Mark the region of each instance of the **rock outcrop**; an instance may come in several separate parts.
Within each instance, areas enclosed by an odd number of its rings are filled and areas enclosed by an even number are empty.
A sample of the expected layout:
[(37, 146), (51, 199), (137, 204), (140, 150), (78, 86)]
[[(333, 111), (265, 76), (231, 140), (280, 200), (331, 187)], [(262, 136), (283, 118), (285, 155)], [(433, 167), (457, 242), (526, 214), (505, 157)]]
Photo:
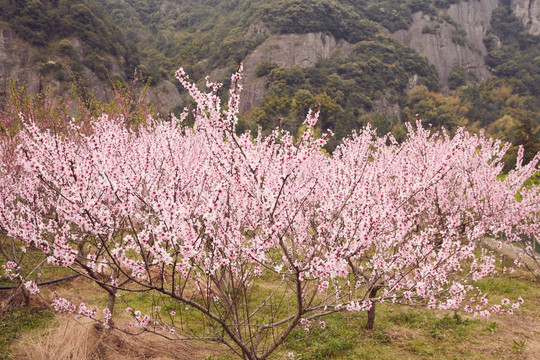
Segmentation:
[[(393, 37), (427, 57), (429, 62), (435, 66), (439, 74), (439, 79), (444, 88), (447, 84), (447, 80), (452, 68), (456, 66), (463, 66), (469, 71), (475, 73), (480, 83), (488, 79), (490, 74), (485, 65), (484, 60), (487, 51), (483, 43), (483, 39), (490, 27), (491, 16), (492, 12), (498, 5), (498, 0), (472, 0), (451, 5), (448, 9), (441, 10), (439, 14), (441, 19), (448, 15), (455, 24), (445, 21), (431, 20), (431, 17), (420, 12), (413, 14), (413, 22), (408, 30), (400, 30), (392, 34)], [(465, 31), (466, 35), (465, 43), (461, 44), (452, 40), (455, 31), (457, 26)], [(426, 28), (435, 29), (435, 34), (422, 30)]]
[[(268, 38), (244, 59), (244, 78), (243, 83), (244, 87), (242, 99), (240, 106), (240, 112), (243, 113), (261, 105), (265, 91), (265, 77), (258, 78), (255, 73), (257, 65), (264, 61), (268, 61), (276, 63), (281, 66), (287, 67), (298, 65), (306, 67), (315, 65), (316, 61), (338, 54), (344, 56), (351, 54), (354, 45), (344, 40), (337, 40), (335, 37), (320, 32), (316, 33), (272, 35)], [(257, 28), (261, 30), (262, 26), (258, 24)]]
[(250, 38), (254, 38), (259, 35), (270, 35), (271, 33), (269, 29), (264, 22), (260, 20), (255, 20), (250, 26), (246, 34), (246, 37)]
[[(413, 14), (413, 22), (408, 30), (401, 30), (389, 35), (427, 57), (428, 61), (436, 67), (443, 90), (447, 85), (451, 69), (456, 66), (462, 66), (475, 75), (479, 82), (487, 80), (490, 74), (483, 61), (487, 51), (483, 41), (490, 27), (491, 15), (494, 9), (498, 7), (499, 0), (469, 0), (459, 2), (439, 11), (438, 17), (433, 17), (420, 12)], [(312, 66), (320, 59), (328, 58), (335, 55), (347, 56), (352, 52), (353, 44), (323, 33), (271, 35), (267, 26), (260, 19), (253, 22), (246, 33), (247, 38), (267, 37), (265, 41), (244, 59), (244, 90), (240, 109), (242, 113), (261, 105), (265, 91), (265, 78), (256, 76), (255, 72), (258, 64), (264, 61), (274, 62), (281, 66)], [(0, 89), (6, 84), (7, 78), (13, 78), (18, 86), (26, 84), (29, 93), (36, 93), (46, 86), (50, 86), (53, 92), (65, 94), (66, 85), (51, 78), (41, 76), (31, 60), (38, 50), (19, 39), (6, 23), (0, 23)], [(514, 13), (523, 23), (531, 34), (540, 35), (540, 0), (511, 0), (511, 7)], [(174, 106), (183, 103), (182, 98), (175, 86), (167, 81), (162, 81), (148, 90), (148, 97), (162, 113), (168, 112)], [(98, 98), (105, 101), (112, 98), (109, 86), (98, 78), (90, 69), (83, 67), (82, 72)], [(166, 12), (179, 7), (177, 2), (168, 0), (163, 2), (160, 10)], [(80, 59), (84, 58), (81, 42), (77, 39), (71, 39), (72, 45)], [(210, 75), (214, 81), (230, 70), (217, 69)], [(121, 73), (121, 66), (113, 60), (109, 66), (112, 72)], [(458, 29), (465, 34), (462, 41), (451, 40)], [(63, 62), (52, 55), (51, 61)], [(499, 41), (495, 36), (491, 35), (493, 41)]]
[[(38, 55), (40, 50), (21, 40), (11, 28), (6, 24), (0, 24), (0, 89), (4, 89), (7, 83), (8, 79), (12, 79), (17, 87), (26, 86), (26, 90), (28, 94), (36, 94), (43, 90), (47, 87), (51, 95), (68, 98), (70, 88), (67, 82), (58, 80), (52, 76), (40, 74), (39, 67), (31, 59)], [(112, 91), (88, 68), (83, 66), (81, 71), (88, 83), (88, 87), (94, 91), (96, 96), (99, 100), (106, 101), (112, 97)], [(66, 69), (64, 64), (69, 62), (65, 59), (51, 54), (46, 57), (48, 60), (42, 65), (51, 65)], [(73, 47), (79, 56), (82, 48), (80, 43), (76, 38), (71, 41)]]
[(171, 111), (174, 106), (182, 104), (182, 98), (178, 90), (173, 83), (167, 80), (162, 80), (156, 84), (148, 89), (147, 98), (151, 103), (155, 104), (156, 108), (155, 108), (159, 113), (163, 115), (167, 115)]
[(25, 46), (18, 38), (13, 30), (6, 25), (0, 24), (0, 90), (6, 86), (8, 77), (12, 79), (18, 87), (26, 84), (27, 88), (30, 93), (36, 93), (40, 90), (41, 84), (37, 72), (28, 70), (30, 57), (34, 53), (30, 48)]
[(511, 8), (515, 16), (522, 21), (523, 25), (527, 28), (528, 32), (533, 35), (540, 35), (540, 0), (511, 0)]
[[(43, 60), (43, 55), (38, 56), (41, 49), (35, 47), (21, 40), (11, 28), (6, 24), (0, 24), (0, 89), (4, 89), (7, 83), (8, 79), (12, 79), (17, 87), (26, 86), (27, 93), (32, 95), (38, 93), (47, 87), (50, 95), (59, 96), (68, 99), (70, 91), (69, 82), (61, 81), (50, 75), (40, 74), (39, 67), (48, 65), (55, 66), (63, 72), (67, 72), (65, 64), (70, 60), (51, 54), (46, 55), (47, 61)], [(112, 91), (89, 68), (82, 66), (81, 72), (87, 81), (89, 89), (92, 89), (99, 100), (106, 101), (112, 98)], [(71, 43), (78, 56), (81, 56), (82, 47), (79, 40), (73, 38)], [(44, 61), (36, 63), (32, 59), (35, 55), (42, 58), (38, 61)]]
[(384, 114), (389, 120), (395, 119), (398, 123), (402, 123), (401, 110), (399, 104), (390, 101), (391, 95), (389, 91), (386, 91), (385, 95), (382, 96), (374, 102), (371, 110), (368, 115), (380, 114)]
[(480, 50), (481, 54), (485, 56), (487, 51), (484, 45), (483, 40), (491, 26), (491, 15), (494, 9), (498, 7), (498, 0), (470, 0), (468, 1), (462, 1), (459, 3), (451, 5), (448, 10), (442, 10), (440, 14), (441, 16), (448, 15), (467, 33), (467, 41), (474, 46), (475, 49)]
[[(16, 86), (20, 87), (25, 85), (28, 94), (37, 94), (48, 86), (50, 95), (69, 98), (71, 90), (69, 83), (65, 81), (60, 81), (52, 76), (40, 75), (37, 65), (32, 63), (32, 59), (40, 50), (19, 39), (15, 32), (6, 23), (0, 23), (0, 90), (4, 89), (7, 84), (8, 79), (12, 78)], [(148, 89), (147, 98), (156, 105), (158, 111), (164, 114), (168, 112), (175, 106), (182, 102), (179, 90), (169, 81), (163, 80)], [(115, 97), (108, 81), (103, 81), (89, 68), (82, 66), (81, 73), (86, 80), (89, 89), (93, 91), (97, 99), (101, 101), (110, 101)], [(125, 78), (125, 74), (118, 62), (111, 60), (109, 66), (111, 75), (118, 74)], [(83, 58), (83, 47), (79, 39), (71, 39), (71, 44), (78, 57)], [(47, 63), (53, 64), (67, 64), (69, 60), (50, 54)], [(63, 70), (67, 68), (63, 65)]]

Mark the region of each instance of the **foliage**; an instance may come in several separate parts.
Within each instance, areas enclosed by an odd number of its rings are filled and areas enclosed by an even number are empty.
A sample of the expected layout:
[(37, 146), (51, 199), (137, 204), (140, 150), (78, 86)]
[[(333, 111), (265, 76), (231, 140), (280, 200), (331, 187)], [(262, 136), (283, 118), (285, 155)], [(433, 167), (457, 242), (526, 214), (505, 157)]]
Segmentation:
[(452, 132), (459, 127), (468, 126), (467, 114), (472, 104), (462, 101), (458, 96), (443, 96), (442, 94), (429, 91), (425, 86), (417, 86), (410, 91), (408, 98), (408, 105), (404, 110), (407, 116), (407, 121), (414, 121), (418, 116), (424, 124), (440, 128), (444, 127)]
[(279, 67), (279, 65), (273, 62), (267, 61), (263, 61), (257, 65), (255, 72), (257, 77), (260, 77), (268, 75), (272, 70), (278, 67)]
[(132, 45), (128, 44), (119, 28), (97, 7), (90, 5), (83, 0), (22, 0), (18, 1), (6, 0), (0, 0), (1, 9), (0, 20), (8, 22), (18, 35), (23, 39), (34, 45), (45, 48), (60, 40), (61, 42), (57, 45), (60, 52), (71, 57), (76, 58), (74, 51), (66, 39), (72, 37), (82, 40), (84, 56), (83, 63), (97, 73), (100, 78), (106, 79), (107, 71), (105, 57), (111, 55), (117, 58), (123, 57), (127, 71), (132, 71), (137, 64), (136, 53)]
[(351, 9), (337, 2), (316, 0), (289, 0), (291, 1), (282, 2), (275, 8), (270, 11), (262, 20), (272, 25), (276, 32), (291, 33), (325, 32), (354, 43), (360, 41), (369, 39), (376, 29), (373, 24), (362, 19), (362, 17)]
[[(110, 102), (102, 102), (95, 97), (93, 92), (88, 91), (86, 84), (80, 79), (73, 82), (73, 95), (71, 99), (65, 100), (52, 96), (47, 87), (40, 93), (34, 95), (27, 92), (26, 86), (17, 87), (12, 79), (8, 79), (8, 86), (5, 90), (5, 102), (0, 109), (0, 136), (16, 141), (16, 136), (21, 129), (21, 120), (30, 119), (41, 129), (49, 129), (56, 133), (64, 133), (71, 125), (75, 124), (86, 130), (94, 118), (106, 113), (114, 117), (121, 117), (128, 123), (135, 125), (145, 121), (149, 117), (155, 115), (153, 107), (146, 98), (146, 94), (149, 84), (140, 73), (134, 72), (130, 83), (117, 82), (112, 84), (114, 97)], [(4, 158), (3, 161), (11, 161)]]
[(448, 81), (450, 89), (454, 90), (458, 88), (467, 84), (467, 70), (462, 66), (456, 66), (451, 69), (448, 79)]
[(433, 27), (428, 26), (430, 25), (425, 25), (422, 29), (422, 34), (437, 34), (438, 27), (440, 27), (440, 25)]
[(454, 30), (452, 34), (452, 42), (459, 45), (464, 46), (466, 45), (467, 39), (466, 41), (467, 35), (467, 34), (464, 29), (463, 29), (459, 27), (455, 29)]
[[(391, 0), (357, 1), (311, 0), (307, 1), (293, 0), (282, 0), (271, 4), (261, 0), (227, 0), (217, 1), (209, 0), (182, 2), (169, 2), (161, 0), (144, 1), (140, 0), (127, 2), (118, 0), (88, 0), (92, 3), (98, 4), (119, 24), (126, 30), (126, 35), (129, 40), (137, 43), (141, 59), (141, 67), (145, 74), (157, 79), (164, 77), (171, 73), (175, 64), (181, 64), (198, 80), (215, 68), (234, 66), (267, 37), (271, 33), (292, 33), (323, 32), (354, 43), (366, 40), (373, 40), (373, 35), (378, 32), (378, 25), (382, 25), (392, 32), (410, 27), (412, 13), (418, 11), (433, 15), (437, 14), (436, 7), (446, 7), (456, 1), (441, 1), (411, 0), (403, 1)], [(263, 22), (267, 30), (260, 33), (250, 31), (250, 25), (256, 21)]]
[[(514, 16), (509, 2), (505, 1), (493, 12), (491, 24), (492, 28), (492, 34), (500, 39), (501, 44), (500, 48), (493, 46), (494, 42), (486, 41), (489, 52), (486, 58), (486, 63), (498, 78), (490, 80), (482, 86), (479, 100), (474, 104), (476, 109), (483, 109), (473, 116), (477, 116), (483, 126), (488, 126), (488, 131), (493, 135), (516, 144), (523, 144), (525, 148), (525, 159), (530, 159), (540, 148), (540, 61), (540, 37), (527, 33), (521, 22)], [(518, 149), (512, 148), (508, 156), (507, 164), (513, 164)]]
[(399, 100), (406, 88), (410, 77), (417, 75), (419, 83), (428, 85), (432, 89), (437, 89), (438, 83), (435, 69), (421, 56), (392, 39), (378, 34), (374, 40), (357, 42), (352, 54), (348, 57), (321, 60), (313, 67), (274, 68), (267, 77), (265, 98), (261, 107), (254, 110), (250, 116), (258, 124), (268, 131), (278, 125), (277, 120), (281, 118), (281, 126), (295, 134), (302, 123), (304, 114), (310, 109), (318, 109), (321, 113), (321, 129), (331, 129), (336, 135), (328, 144), (327, 149), (333, 150), (342, 138), (355, 129), (359, 128), (371, 121), (361, 115), (371, 111), (378, 98), (390, 94)]
[(518, 341), (514, 339), (513, 338), (512, 350), (520, 354), (523, 354), (524, 351), (526, 346), (526, 342), (525, 341), (521, 339)]
[[(268, 82), (269, 91), (262, 107), (241, 120), (244, 127), (271, 129), (281, 116), (286, 129), (296, 133), (307, 105), (312, 106), (322, 101), (336, 109), (322, 126), (331, 129), (338, 135), (326, 147), (334, 150), (342, 137), (376, 118), (371, 109), (382, 98), (401, 107), (413, 107), (404, 90), (409, 76), (420, 74), (420, 85), (427, 85), (430, 91), (436, 91), (438, 80), (435, 72), (424, 59), (383, 36), (374, 36), (380, 24), (392, 31), (409, 27), (412, 13), (420, 11), (436, 20), (436, 26), (423, 28), (423, 33), (434, 33), (442, 20), (455, 27), (453, 41), (467, 46), (465, 32), (447, 15), (440, 17), (437, 9), (446, 8), (457, 1), (391, 0), (350, 1), (316, 0), (305, 1), (284, 0), (271, 4), (261, 1), (238, 0), (173, 2), (161, 0), (127, 2), (118, 0), (38, 1), (2, 1), (3, 17), (28, 41), (47, 45), (53, 52), (69, 58), (69, 65), (44, 56), (35, 61), (39, 72), (60, 80), (68, 79), (68, 68), (74, 75), (81, 76), (83, 63), (103, 79), (108, 78), (110, 54), (126, 59), (126, 67), (130, 69), (137, 64), (145, 76), (150, 76), (154, 82), (172, 75), (174, 67), (180, 62), (197, 81), (216, 67), (236, 68), (238, 62), (272, 33), (321, 31), (356, 43), (357, 50), (350, 58), (322, 61), (313, 69), (304, 69), (304, 83), (287, 84), (288, 89), (276, 91), (280, 82)], [(463, 92), (478, 93), (475, 99), (466, 98), (463, 105), (470, 109), (466, 117), (472, 131), (487, 127), (508, 114), (520, 122), (525, 121), (522, 128), (531, 130), (531, 137), (525, 145), (527, 159), (539, 149), (535, 139), (540, 137), (539, 101), (540, 91), (540, 54), (538, 37), (528, 34), (522, 24), (513, 14), (509, 2), (504, 2), (492, 13), (492, 28), (484, 41), (489, 51), (485, 62), (496, 76), (477, 89), (473, 74), (456, 65), (449, 76), (449, 87), (460, 92), (452, 95), (462, 98)], [(381, 121), (383, 114), (377, 114), (377, 121), (402, 139), (404, 129), (398, 118)], [(82, 39), (84, 48), (81, 59), (69, 41), (70, 35)], [(267, 76), (276, 65), (259, 64), (257, 76)], [(513, 91), (509, 99), (498, 99), (498, 88), (509, 88)], [(255, 22), (262, 28), (256, 31), (251, 27)], [(489, 133), (507, 139), (504, 134)], [(468, 89), (458, 90), (468, 85)]]
[[(320, 103), (324, 128), (331, 128), (337, 134), (326, 147), (332, 151), (342, 138), (351, 131), (375, 120), (399, 138), (403, 138), (404, 128), (398, 119), (411, 116), (403, 113), (396, 117), (382, 114), (378, 102), (382, 100), (401, 106), (415, 107), (405, 91), (408, 79), (415, 74), (420, 76), (418, 85), (427, 85), (430, 91), (436, 91), (438, 86), (436, 72), (425, 59), (385, 36), (375, 35), (380, 24), (392, 31), (407, 28), (411, 21), (411, 13), (421, 11), (436, 20), (436, 26), (423, 28), (423, 33), (434, 33), (442, 20), (455, 27), (454, 41), (467, 46), (465, 32), (447, 15), (439, 17), (437, 9), (446, 8), (457, 1), (393, 0), (350, 1), (313, 0), (307, 1), (283, 0), (271, 5), (263, 1), (209, 0), (190, 2), (97, 0), (22, 2), (36, 10), (31, 13), (18, 2), (3, 0), (5, 20), (21, 25), (16, 30), (25, 37), (24, 26), (33, 26), (33, 36), (28, 40), (39, 42), (41, 37), (57, 53), (70, 59), (71, 65), (61, 64), (45, 56), (35, 62), (39, 71), (60, 80), (68, 78), (68, 67), (74, 75), (81, 75), (83, 63), (104, 80), (108, 75), (109, 54), (123, 55), (129, 68), (137, 64), (145, 76), (150, 76), (154, 82), (171, 76), (174, 66), (180, 62), (197, 81), (216, 67), (236, 68), (238, 62), (272, 33), (320, 31), (354, 42), (357, 50), (349, 57), (324, 60), (312, 68), (302, 69), (304, 80), (281, 88), (282, 79), (268, 80), (268, 89), (263, 106), (242, 119), (243, 128), (256, 128), (259, 124), (268, 131), (282, 118), (283, 127), (296, 134), (306, 109)], [(478, 89), (473, 74), (458, 66), (453, 68), (448, 79), (450, 87), (469, 110), (465, 117), (473, 132), (486, 127), (507, 115), (524, 122), (523, 129), (531, 129), (533, 135), (526, 144), (526, 160), (539, 149), (534, 138), (540, 137), (539, 96), (540, 51), (537, 38), (527, 33), (520, 21), (513, 16), (509, 3), (505, 1), (493, 12), (491, 28), (485, 42), (489, 52), (485, 61), (496, 76)], [(71, 33), (83, 40), (85, 46), (81, 59), (68, 39)], [(256, 70), (257, 76), (268, 76), (276, 65), (263, 62)], [(513, 93), (510, 99), (500, 99), (493, 95), (509, 86)], [(461, 97), (464, 92), (477, 93), (474, 99)], [(503, 134), (491, 133), (495, 136), (511, 140)], [(455, 124), (447, 124), (447, 128), (455, 128)], [(498, 38), (503, 46), (497, 48)], [(260, 30), (252, 27), (255, 22)]]
[(503, 2), (498, 8), (494, 10), (491, 23), (492, 27), (492, 33), (501, 39), (502, 46), (499, 48), (488, 48), (489, 52), (486, 58), (486, 63), (498, 77), (505, 78), (509, 78), (513, 77), (519, 80), (525, 91), (536, 97), (540, 96), (540, 90), (539, 85), (540, 77), (540, 62), (536, 60), (540, 55), (540, 47), (539, 36), (535, 36), (528, 33), (519, 19), (516, 18), (511, 9), (510, 2)]

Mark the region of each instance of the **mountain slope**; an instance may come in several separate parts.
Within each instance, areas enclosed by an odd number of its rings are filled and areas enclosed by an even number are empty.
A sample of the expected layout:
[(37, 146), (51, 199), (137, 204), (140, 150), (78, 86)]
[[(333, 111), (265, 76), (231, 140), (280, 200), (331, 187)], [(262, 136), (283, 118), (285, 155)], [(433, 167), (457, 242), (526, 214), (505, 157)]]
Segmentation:
[[(34, 94), (48, 88), (51, 95), (61, 97), (65, 99), (71, 96), (74, 84), (84, 93), (92, 93), (98, 100), (107, 102), (113, 99), (112, 83), (119, 81), (124, 83), (133, 76), (134, 70), (140, 66), (140, 52), (134, 42), (127, 40), (123, 32), (110, 17), (106, 15), (99, 4), (92, 4), (84, 0), (0, 0), (0, 61), (0, 106), (3, 98), (2, 92), (7, 85), (10, 77), (18, 87), (25, 85), (29, 94)], [(171, 109), (172, 105), (181, 101), (177, 88), (170, 82), (157, 79), (148, 91), (148, 98), (156, 103), (158, 110), (166, 113)]]
[(69, 1), (63, 0), (0, 0), (0, 28), (1, 32), (0, 43), (0, 56), (3, 65), (0, 71), (0, 88), (6, 87), (7, 78), (12, 78), (17, 86), (26, 84), (28, 92), (33, 94), (49, 86), (53, 94), (63, 95), (69, 92), (71, 79), (77, 78), (95, 91), (99, 99), (107, 100), (108, 78), (120, 80), (125, 79), (127, 74), (131, 73), (137, 65), (137, 52), (133, 45), (128, 43), (110, 18), (106, 17), (98, 7), (94, 7), (82, 0)]
[[(36, 44), (37, 68), (43, 67), (47, 74), (60, 77), (57, 62), (66, 68), (64, 57), (80, 64), (98, 77), (116, 72), (121, 79), (135, 64), (146, 75), (152, 78), (161, 100), (178, 109), (188, 104), (169, 81), (180, 65), (199, 83), (207, 74), (228, 86), (228, 78), (242, 59), (246, 68), (240, 129), (260, 126), (269, 131), (282, 118), (281, 124), (295, 133), (307, 108), (319, 107), (322, 126), (337, 133), (331, 149), (349, 131), (370, 122), (376, 125), (381, 133), (391, 131), (399, 138), (403, 132), (403, 121), (415, 121), (416, 114), (426, 122), (451, 129), (464, 124), (474, 131), (483, 128), (506, 140), (527, 144), (528, 154), (538, 147), (540, 132), (540, 42), (537, 29), (539, 0), (281, 0), (269, 3), (261, 0), (79, 0), (70, 3), (65, 0), (0, 0), (2, 5), (35, 7), (36, 11), (18, 10), (9, 14), (9, 24), (19, 35)], [(61, 24), (58, 36), (50, 32), (50, 19)], [(35, 29), (35, 39), (24, 32), (24, 26)], [(66, 38), (65, 30), (78, 29), (73, 38)], [(93, 46), (97, 38), (105, 43)]]

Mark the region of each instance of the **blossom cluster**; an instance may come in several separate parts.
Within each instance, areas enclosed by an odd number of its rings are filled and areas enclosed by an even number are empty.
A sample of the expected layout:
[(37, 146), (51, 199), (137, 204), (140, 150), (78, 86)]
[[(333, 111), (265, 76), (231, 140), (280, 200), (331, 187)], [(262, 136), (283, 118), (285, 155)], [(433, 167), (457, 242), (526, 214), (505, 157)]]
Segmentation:
[[(0, 227), (13, 237), (43, 251), (51, 264), (81, 269), (91, 275), (102, 273), (112, 286), (120, 288), (119, 277), (131, 279), (137, 286), (157, 290), (197, 308), (198, 304), (186, 291), (204, 293), (201, 298), (226, 304), (235, 284), (250, 284), (266, 272), (288, 281), (315, 285), (296, 288), (301, 316), (326, 310), (368, 311), (374, 302), (393, 301), (445, 309), (463, 309), (480, 314), (500, 311), (512, 302), (489, 306), (488, 302), (469, 305), (466, 294), (476, 290), (473, 282), (496, 272), (495, 255), (480, 245), (483, 238), (489, 236), (521, 244), (523, 237), (539, 234), (539, 187), (522, 188), (524, 181), (537, 171), (538, 155), (528, 164), (522, 164), (522, 150), (514, 170), (502, 177), (502, 159), (509, 145), (459, 128), (455, 134), (429, 132), (418, 123), (409, 125), (409, 137), (400, 144), (392, 136), (378, 137), (370, 126), (349, 136), (330, 156), (322, 149), (331, 133), (316, 138), (317, 112), (308, 113), (303, 134), (297, 138), (278, 128), (269, 135), (236, 132), (240, 74), (233, 75), (228, 105), (222, 109), (218, 93), (221, 84), (208, 83), (212, 91), (204, 94), (189, 79), (182, 69), (176, 75), (198, 105), (193, 111), (195, 122), (191, 129), (182, 123), (189, 114), (187, 108), (179, 120), (161, 121), (150, 119), (135, 130), (120, 119), (104, 115), (96, 119), (88, 133), (59, 134), (39, 128), (29, 120), (20, 136), (15, 168), (0, 163)], [(76, 312), (76, 308), (61, 298), (53, 304), (58, 310)], [(135, 313), (136, 327), (150, 324), (150, 317)], [(81, 315), (94, 317), (97, 313), (84, 307), (78, 309)], [(308, 331), (310, 319), (302, 320)], [(376, 287), (376, 298), (368, 295)], [(113, 314), (104, 312), (107, 322)]]

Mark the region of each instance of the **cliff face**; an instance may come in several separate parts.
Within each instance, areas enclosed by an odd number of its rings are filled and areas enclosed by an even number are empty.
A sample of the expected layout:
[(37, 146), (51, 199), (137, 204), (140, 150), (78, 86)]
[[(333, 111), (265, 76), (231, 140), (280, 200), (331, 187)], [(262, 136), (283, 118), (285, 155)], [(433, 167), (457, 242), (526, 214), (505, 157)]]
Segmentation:
[[(494, 9), (498, 7), (498, 0), (470, 0), (451, 5), (448, 9), (440, 10), (438, 19), (432, 19), (420, 12), (413, 14), (413, 22), (408, 30), (400, 30), (390, 35), (406, 45), (425, 55), (429, 61), (436, 67), (441, 85), (446, 88), (448, 84), (448, 77), (452, 68), (456, 66), (463, 66), (470, 72), (475, 74), (479, 82), (483, 82), (491, 76), (485, 65), (484, 57), (487, 53), (483, 40), (490, 28), (491, 15)], [(312, 66), (320, 58), (327, 58), (337, 53), (346, 56), (351, 53), (353, 45), (347, 42), (322, 33), (300, 34), (272, 35), (262, 44), (253, 51), (244, 61), (245, 72), (243, 97), (240, 109), (242, 113), (261, 105), (265, 90), (264, 85), (265, 79), (256, 77), (255, 70), (259, 62), (270, 61), (286, 67), (295, 65)], [(253, 25), (249, 31), (259, 33), (267, 33), (263, 23), (258, 22)], [(463, 42), (452, 41), (453, 36), (459, 30), (464, 31), (465, 37)], [(422, 30), (426, 27), (436, 30), (434, 34)], [(441, 21), (445, 16), (448, 21)], [(524, 2), (527, 0), (516, 0)]]
[[(67, 98), (71, 89), (69, 83), (57, 79), (53, 76), (45, 74), (40, 74), (39, 70), (40, 66), (31, 59), (39, 54), (40, 50), (21, 40), (11, 28), (5, 24), (0, 24), (0, 90), (5, 87), (9, 78), (13, 79), (16, 86), (20, 87), (26, 84), (27, 94), (35, 94), (48, 87), (50, 94), (62, 97)], [(88, 67), (82, 67), (82, 74), (88, 82), (88, 87), (94, 91), (96, 96), (99, 100), (105, 101), (111, 98), (112, 92)], [(66, 70), (65, 64), (69, 61), (56, 55), (48, 54), (48, 60), (45, 64), (41, 64), (42, 69), (47, 66), (52, 67), (62, 68), (65, 74)], [(82, 47), (78, 39), (72, 39), (71, 44), (79, 56), (82, 56)], [(117, 64), (114, 64), (116, 68), (120, 69)]]
[[(435, 66), (439, 74), (439, 79), (442, 85), (446, 86), (449, 73), (453, 67), (461, 65), (471, 72), (475, 73), (480, 82), (485, 81), (490, 75), (485, 65), (483, 58), (486, 54), (486, 49), (483, 43), (483, 39), (490, 27), (491, 16), (492, 12), (498, 5), (498, 0), (472, 0), (451, 5), (449, 9), (440, 11), (440, 16), (449, 16), (466, 34), (466, 41), (462, 45), (453, 41), (452, 37), (456, 30), (456, 25), (446, 22), (431, 21), (430, 17), (419, 12), (413, 15), (413, 22), (408, 30), (400, 30), (391, 35), (405, 45), (414, 49), (428, 58), (429, 62)], [(422, 33), (425, 27), (436, 29), (436, 33)]]
[(8, 78), (12, 78), (17, 86), (21, 86), (26, 83), (29, 92), (34, 93), (40, 91), (40, 80), (36, 73), (27, 69), (30, 57), (33, 53), (30, 48), (24, 46), (17, 37), (14, 31), (7, 26), (0, 24), (0, 90), (6, 86)]
[(535, 35), (540, 35), (540, 0), (511, 0), (511, 6), (512, 10), (517, 18), (521, 20), (523, 24), (528, 30), (529, 33)]
[[(451, 68), (460, 65), (475, 75), (481, 83), (491, 76), (483, 61), (486, 51), (483, 40), (490, 27), (491, 15), (500, 0), (468, 0), (451, 5), (448, 9), (440, 10), (436, 19), (420, 12), (413, 14), (413, 22), (408, 30), (401, 30), (389, 35), (422, 54), (436, 67), (443, 89), (447, 84)], [(265, 91), (265, 77), (259, 78), (254, 74), (258, 64), (264, 61), (274, 62), (281, 66), (313, 66), (319, 58), (327, 58), (338, 54), (346, 56), (352, 52), (353, 44), (322, 33), (272, 35), (262, 20), (255, 20), (246, 35), (251, 36), (269, 36), (266, 40), (244, 59), (244, 89), (240, 111), (243, 113), (261, 105)], [(14, 31), (4, 23), (0, 23), (0, 89), (5, 85), (8, 77), (12, 77), (19, 86), (26, 82), (29, 93), (35, 93), (46, 86), (50, 86), (53, 93), (65, 95), (69, 89), (67, 82), (59, 82), (52, 76), (41, 76), (32, 60), (39, 50), (18, 39)], [(514, 13), (525, 25), (531, 34), (540, 35), (540, 0), (511, 0), (511, 6)], [(174, 85), (168, 81), (162, 81), (149, 89), (148, 94), (149, 99), (155, 102), (160, 112), (168, 112), (173, 106), (183, 103), (182, 98)], [(96, 98), (107, 101), (113, 97), (106, 81), (101, 81), (90, 69), (83, 67), (82, 73), (87, 80), (90, 88), (95, 90)], [(164, 12), (180, 8), (178, 2), (168, 0), (161, 3), (160, 11)], [(79, 40), (71, 38), (71, 42), (80, 59), (85, 58)], [(465, 34), (463, 41), (451, 41), (458, 28)], [(211, 74), (212, 79), (217, 79), (230, 70), (218, 69)], [(108, 67), (112, 73), (121, 73), (120, 67), (113, 61)], [(53, 62), (68, 63), (60, 58), (50, 55)]]
[(258, 64), (264, 61), (268, 61), (276, 63), (281, 66), (289, 67), (296, 65), (300, 65), (305, 67), (314, 65), (321, 58), (328, 58), (333, 55), (338, 55), (348, 56), (352, 51), (353, 45), (344, 40), (338, 40), (332, 36), (321, 33), (308, 33), (306, 34), (294, 34), (274, 35), (269, 37), (250, 54), (244, 59), (244, 77), (243, 82), (244, 88), (242, 100), (240, 107), (241, 113), (248, 111), (262, 104), (265, 90), (264, 84), (265, 82), (265, 77), (257, 78), (255, 71)]
[[(19, 39), (14, 31), (6, 23), (0, 23), (0, 90), (4, 89), (10, 77), (18, 88), (26, 84), (27, 94), (35, 94), (48, 87), (51, 95), (68, 98), (71, 91), (70, 82), (60, 81), (53, 76), (40, 74), (37, 66), (32, 61), (32, 57), (38, 54), (40, 50)], [(176, 87), (169, 81), (163, 80), (148, 89), (147, 98), (154, 103), (158, 111), (165, 114), (174, 106), (181, 103), (181, 97)], [(101, 101), (110, 101), (113, 97), (111, 86), (97, 77), (95, 73), (83, 65), (81, 73), (88, 83), (88, 88), (93, 91), (97, 99)], [(68, 60), (51, 54), (47, 64), (61, 66), (65, 71)], [(109, 65), (111, 75), (118, 74), (125, 78), (125, 74), (117, 62), (111, 61)], [(79, 58), (83, 58), (82, 45), (78, 39), (72, 39), (71, 44)]]
[(156, 110), (162, 115), (166, 115), (170, 113), (173, 107), (182, 103), (182, 99), (180, 94), (178, 90), (173, 83), (167, 80), (162, 80), (155, 85), (151, 86), (148, 90), (147, 95), (147, 99), (156, 106)]
[(468, 41), (485, 56), (487, 52), (483, 42), (483, 40), (488, 30), (490, 29), (491, 15), (494, 9), (498, 7), (498, 0), (470, 0), (451, 5), (448, 10), (442, 10), (440, 15), (448, 15), (466, 31)]
[[(39, 68), (53, 67), (67, 73), (65, 64), (69, 61), (61, 57), (50, 54), (47, 55), (48, 60), (43, 64), (38, 65), (32, 58), (36, 56), (40, 53), (40, 49), (34, 47), (18, 38), (15, 32), (6, 24), (0, 24), (0, 90), (5, 87), (9, 78), (13, 79), (16, 86), (20, 87), (26, 85), (27, 94), (36, 94), (48, 87), (51, 95), (67, 98), (71, 90), (69, 83), (65, 81), (61, 81), (51, 75), (41, 74)], [(112, 92), (107, 87), (88, 67), (82, 67), (82, 74), (88, 82), (88, 87), (94, 91), (97, 99), (105, 101), (112, 97)], [(82, 56), (82, 47), (80, 43), (77, 39), (72, 39), (70, 43), (79, 56)]]

